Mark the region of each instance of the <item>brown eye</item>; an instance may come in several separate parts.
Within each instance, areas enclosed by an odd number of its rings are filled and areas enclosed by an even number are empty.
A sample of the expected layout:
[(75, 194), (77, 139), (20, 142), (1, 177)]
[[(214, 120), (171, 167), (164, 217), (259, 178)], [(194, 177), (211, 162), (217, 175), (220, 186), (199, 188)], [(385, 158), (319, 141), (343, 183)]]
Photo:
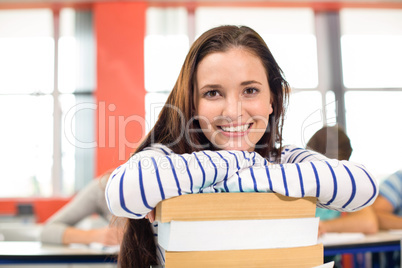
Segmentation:
[(259, 90), (255, 88), (247, 88), (244, 90), (244, 94), (246, 94), (251, 95), (259, 92)]
[(215, 97), (219, 95), (219, 94), (217, 90), (211, 90), (207, 92), (204, 94), (204, 96), (212, 98), (213, 97)]

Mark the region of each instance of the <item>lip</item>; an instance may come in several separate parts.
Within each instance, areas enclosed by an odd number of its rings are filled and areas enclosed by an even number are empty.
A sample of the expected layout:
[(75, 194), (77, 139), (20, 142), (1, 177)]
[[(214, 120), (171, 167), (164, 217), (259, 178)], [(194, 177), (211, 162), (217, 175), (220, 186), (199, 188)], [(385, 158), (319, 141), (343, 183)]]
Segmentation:
[[(236, 123), (238, 124), (234, 124), (220, 125), (218, 127), (218, 131), (223, 135), (227, 137), (239, 137), (248, 135), (253, 124), (254, 123), (242, 124)], [(228, 132), (224, 131), (221, 127), (234, 127), (241, 126), (243, 125), (249, 125), (248, 129), (246, 131), (240, 132)]]

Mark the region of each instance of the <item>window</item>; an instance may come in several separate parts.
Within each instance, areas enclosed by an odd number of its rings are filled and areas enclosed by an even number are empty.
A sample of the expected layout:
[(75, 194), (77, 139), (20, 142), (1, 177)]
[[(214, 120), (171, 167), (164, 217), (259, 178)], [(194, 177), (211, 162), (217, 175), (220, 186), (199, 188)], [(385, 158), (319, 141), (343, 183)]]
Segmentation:
[(368, 169), (376, 174), (379, 180), (401, 168), (402, 158), (400, 154), (402, 150), (402, 124), (399, 123), (402, 116), (402, 107), (400, 103), (402, 99), (402, 91), (351, 91), (345, 93), (347, 128), (353, 149), (352, 160), (363, 164), (370, 168)]
[(146, 123), (146, 133), (150, 130), (156, 122), (158, 115), (175, 83), (179, 74), (182, 65), (189, 49), (188, 27), (187, 24), (188, 15), (186, 8), (148, 8), (146, 16), (146, 34), (144, 47), (145, 59), (145, 88), (147, 92), (145, 101)]
[(401, 168), (402, 158), (400, 151), (402, 147), (402, 129), (399, 122), (402, 115), (400, 104), (402, 97), (402, 58), (402, 10), (345, 9), (340, 12), (342, 36), (341, 41), (345, 98), (346, 120), (347, 131), (353, 147), (352, 160), (367, 165), (380, 180), (386, 176)]
[(308, 141), (314, 133), (322, 127), (324, 123), (322, 105), (322, 97), (320, 91), (310, 91), (304, 92), (300, 91), (291, 94), (288, 109), (285, 116), (283, 135), (284, 144), (291, 144), (305, 147)]
[(402, 49), (402, 14), (402, 10), (385, 10), (344, 9), (340, 14), (342, 35), (341, 40), (344, 83), (345, 87), (350, 88), (402, 88), (402, 64)]
[(33, 196), (42, 195), (49, 196), (52, 192), (51, 172), (52, 162), (53, 140), (52, 134), (53, 122), (52, 114), (53, 110), (53, 100), (51, 95), (9, 95), (0, 95), (0, 122), (2, 130), (0, 142), (1, 151), (0, 155), (2, 178), (2, 187), (0, 187), (0, 196), (4, 197), (27, 196)]
[[(2, 130), (0, 142), (0, 159), (2, 163), (1, 170), (4, 179), (0, 192), (0, 196), (5, 197), (49, 196), (54, 195), (71, 195), (77, 186), (76, 179), (82, 171), (77, 163), (76, 157), (84, 153), (68, 142), (62, 133), (73, 128), (74, 136), (82, 138), (83, 131), (77, 129), (68, 122), (63, 121), (66, 112), (76, 106), (81, 95), (92, 98), (93, 85), (87, 88), (85, 94), (81, 94), (77, 75), (78, 55), (81, 46), (75, 37), (73, 31), (84, 32), (77, 27), (81, 23), (76, 23), (76, 18), (80, 17), (82, 22), (87, 13), (64, 9), (58, 14), (49, 9), (37, 9), (33, 10), (0, 10), (0, 71), (1, 75), (0, 84), (0, 111), (3, 116), (0, 119)], [(90, 169), (93, 164), (93, 159), (80, 162), (84, 164)], [(83, 123), (78, 114), (73, 123)], [(55, 39), (59, 36), (59, 43), (55, 44)], [(57, 25), (60, 17), (60, 29)]]

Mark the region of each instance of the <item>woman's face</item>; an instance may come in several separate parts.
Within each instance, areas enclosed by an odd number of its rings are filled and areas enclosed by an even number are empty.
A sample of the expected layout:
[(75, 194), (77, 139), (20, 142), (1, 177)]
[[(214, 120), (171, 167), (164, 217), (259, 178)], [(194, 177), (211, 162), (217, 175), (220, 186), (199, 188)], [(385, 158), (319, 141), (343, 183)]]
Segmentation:
[(267, 128), (269, 115), (273, 112), (267, 75), (260, 58), (242, 48), (233, 48), (225, 52), (218, 52), (207, 55), (198, 65), (196, 76), (195, 99), (196, 115), (201, 127), (203, 133), (208, 139), (212, 143), (219, 149), (253, 151), (257, 143), (264, 134)]

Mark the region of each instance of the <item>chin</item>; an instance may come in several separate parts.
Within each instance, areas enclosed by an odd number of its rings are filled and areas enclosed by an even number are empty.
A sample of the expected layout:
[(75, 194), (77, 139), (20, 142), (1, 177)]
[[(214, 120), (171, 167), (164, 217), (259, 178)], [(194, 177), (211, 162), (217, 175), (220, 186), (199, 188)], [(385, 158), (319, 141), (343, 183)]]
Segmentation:
[(218, 148), (222, 149), (223, 150), (228, 150), (245, 151), (250, 151), (248, 152), (254, 151), (254, 148), (253, 147), (245, 146), (219, 146)]
[(233, 141), (227, 140), (217, 140), (214, 144), (215, 148), (216, 148), (219, 150), (229, 150), (246, 151), (250, 151), (248, 152), (254, 151), (255, 145), (254, 143), (246, 140), (241, 139), (243, 140), (237, 140)]

